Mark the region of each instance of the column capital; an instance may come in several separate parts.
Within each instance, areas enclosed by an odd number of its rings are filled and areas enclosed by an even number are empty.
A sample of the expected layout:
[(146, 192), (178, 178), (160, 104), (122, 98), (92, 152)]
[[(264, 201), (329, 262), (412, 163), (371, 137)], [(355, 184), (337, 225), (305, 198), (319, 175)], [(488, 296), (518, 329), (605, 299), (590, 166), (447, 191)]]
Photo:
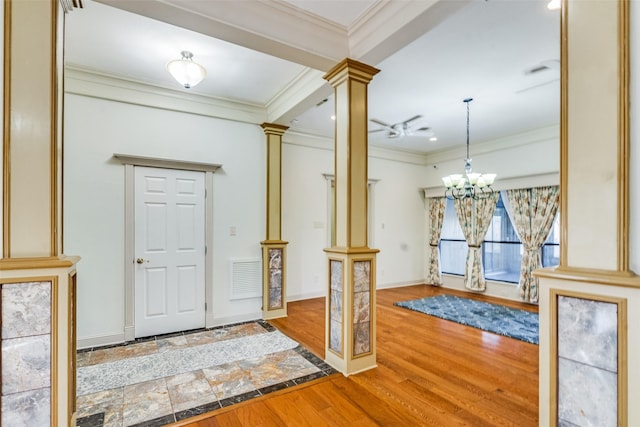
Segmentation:
[(282, 125), (273, 123), (267, 123), (265, 122), (260, 125), (263, 129), (264, 133), (268, 135), (272, 134), (273, 135), (277, 135), (282, 136), (289, 127), (287, 126)]
[(380, 70), (368, 65), (346, 57), (344, 60), (337, 64), (322, 77), (329, 82), (334, 87), (340, 84), (348, 78), (367, 84), (372, 80), (373, 76), (377, 74)]

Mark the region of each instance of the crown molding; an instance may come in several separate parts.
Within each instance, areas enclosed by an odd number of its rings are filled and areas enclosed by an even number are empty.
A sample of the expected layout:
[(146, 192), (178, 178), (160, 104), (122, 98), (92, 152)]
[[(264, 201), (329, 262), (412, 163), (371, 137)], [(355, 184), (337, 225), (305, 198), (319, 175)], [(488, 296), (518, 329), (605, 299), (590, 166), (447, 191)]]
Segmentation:
[(427, 163), (427, 159), (426, 155), (422, 154), (404, 151), (395, 149), (393, 150), (369, 145), (368, 151), (369, 157), (393, 161), (410, 164), (425, 166)]
[[(288, 130), (283, 136), (283, 143), (286, 144), (302, 146), (304, 147), (329, 151), (334, 151), (334, 142), (333, 138), (316, 135), (298, 130)], [(426, 156), (420, 154), (369, 146), (368, 151), (369, 158), (373, 158), (417, 165), (426, 165)]]
[[(553, 125), (518, 134), (513, 135), (486, 142), (474, 144), (473, 149), (473, 155), (485, 154), (540, 142), (551, 140), (559, 140), (560, 130), (559, 125)], [(447, 161), (460, 159), (465, 156), (465, 146), (461, 145), (451, 149), (432, 152), (427, 154), (428, 164), (435, 164)]]
[(375, 65), (429, 31), (447, 18), (467, 5), (472, 0), (445, 1), (433, 0), (410, 0), (406, 1), (378, 1), (355, 22), (349, 27), (348, 38), (350, 57), (369, 64)]
[(65, 93), (75, 94), (90, 97), (168, 110), (177, 111), (256, 124), (267, 121), (266, 109), (259, 105), (232, 101), (224, 99), (194, 94), (144, 82), (131, 80), (70, 65), (66, 65), (64, 70), (65, 86)]

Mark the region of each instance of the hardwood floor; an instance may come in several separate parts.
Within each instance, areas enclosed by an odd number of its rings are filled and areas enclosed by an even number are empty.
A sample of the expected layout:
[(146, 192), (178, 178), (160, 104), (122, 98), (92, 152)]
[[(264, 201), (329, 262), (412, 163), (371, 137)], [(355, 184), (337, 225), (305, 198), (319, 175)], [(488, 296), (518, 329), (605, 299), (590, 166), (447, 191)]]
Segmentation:
[[(488, 301), (494, 300), (479, 295), (421, 285), (377, 291), (377, 368), (346, 378), (338, 374), (307, 384), (226, 408), (177, 425), (196, 427), (231, 426), (462, 426), (538, 426), (538, 346), (393, 306), (393, 302), (447, 293)], [(271, 321), (273, 325), (318, 355), (324, 358), (324, 298), (288, 303), (288, 317)], [(537, 312), (537, 306), (499, 300), (502, 304)]]

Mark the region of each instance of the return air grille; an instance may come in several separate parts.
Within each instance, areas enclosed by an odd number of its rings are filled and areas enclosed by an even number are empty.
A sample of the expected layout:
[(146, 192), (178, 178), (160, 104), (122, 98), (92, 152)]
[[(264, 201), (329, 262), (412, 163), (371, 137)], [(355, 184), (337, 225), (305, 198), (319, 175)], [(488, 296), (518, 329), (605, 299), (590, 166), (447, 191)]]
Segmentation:
[(231, 300), (262, 297), (262, 285), (261, 262), (261, 258), (249, 258), (245, 259), (231, 259)]

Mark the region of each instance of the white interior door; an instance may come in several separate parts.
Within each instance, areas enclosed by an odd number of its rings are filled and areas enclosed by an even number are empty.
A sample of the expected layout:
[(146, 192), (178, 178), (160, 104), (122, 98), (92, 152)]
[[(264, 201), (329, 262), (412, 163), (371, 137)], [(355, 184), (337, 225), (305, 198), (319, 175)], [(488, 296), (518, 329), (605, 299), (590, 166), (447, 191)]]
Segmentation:
[(204, 327), (205, 323), (205, 188), (204, 172), (142, 167), (135, 167), (135, 222), (134, 226), (135, 268), (135, 337), (141, 337)]

